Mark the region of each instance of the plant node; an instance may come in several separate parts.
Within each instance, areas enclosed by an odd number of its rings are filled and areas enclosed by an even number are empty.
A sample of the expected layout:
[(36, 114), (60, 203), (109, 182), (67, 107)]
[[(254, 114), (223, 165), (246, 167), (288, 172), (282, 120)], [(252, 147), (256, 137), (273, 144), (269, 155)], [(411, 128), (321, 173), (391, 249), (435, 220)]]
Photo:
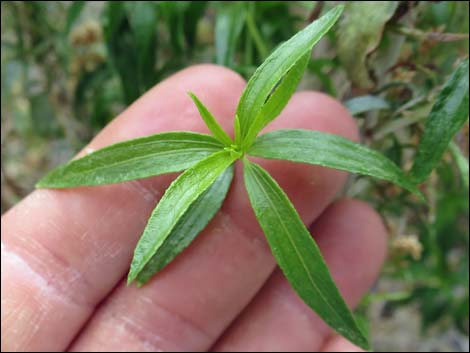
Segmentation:
[(238, 159), (242, 158), (244, 154), (244, 153), (240, 148), (240, 146), (232, 144), (228, 147), (225, 147), (224, 150), (230, 153), (232, 157), (236, 157)]

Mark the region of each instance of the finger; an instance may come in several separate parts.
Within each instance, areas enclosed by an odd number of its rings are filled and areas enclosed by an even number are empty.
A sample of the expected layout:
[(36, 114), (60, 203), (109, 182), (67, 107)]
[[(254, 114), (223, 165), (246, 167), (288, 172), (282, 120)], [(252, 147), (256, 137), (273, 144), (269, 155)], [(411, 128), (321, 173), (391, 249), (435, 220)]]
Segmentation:
[[(229, 324), (249, 302), (274, 269), (275, 263), (248, 202), (240, 170), (237, 170), (234, 183), (222, 210), (183, 255), (178, 258), (148, 285), (140, 289), (121, 285), (101, 307), (71, 349), (80, 351), (109, 350), (159, 350), (196, 351), (207, 350)], [(263, 165), (273, 174), (291, 197), (306, 222), (311, 222), (327, 205), (342, 185), (345, 174), (333, 170), (290, 163), (264, 161)], [(354, 122), (342, 106), (324, 95), (310, 92), (297, 94), (272, 128), (288, 127), (299, 127), (322, 130), (340, 134), (352, 138), (357, 137)]]
[[(331, 331), (313, 311), (304, 304), (291, 288), (280, 270), (276, 270), (253, 301), (227, 331), (213, 348), (214, 351), (316, 351), (321, 348)], [(324, 212), (312, 227), (313, 233), (329, 267), (333, 277), (348, 304), (354, 306), (375, 280), (385, 256), (386, 232), (379, 216), (364, 203), (352, 200), (343, 200), (335, 203)]]
[[(37, 190), (4, 216), (1, 223), (2, 346), (2, 350), (64, 350), (99, 302), (114, 287), (127, 271), (135, 244), (145, 225), (150, 212), (172, 178), (165, 176), (116, 185), (62, 190)], [(105, 128), (89, 145), (87, 149), (97, 149), (109, 144), (132, 138), (170, 130), (187, 130), (208, 132), (186, 91), (195, 91), (221, 121), (227, 129), (235, 112), (236, 104), (245, 82), (232, 71), (214, 66), (202, 65), (184, 70), (158, 85), (137, 101)]]

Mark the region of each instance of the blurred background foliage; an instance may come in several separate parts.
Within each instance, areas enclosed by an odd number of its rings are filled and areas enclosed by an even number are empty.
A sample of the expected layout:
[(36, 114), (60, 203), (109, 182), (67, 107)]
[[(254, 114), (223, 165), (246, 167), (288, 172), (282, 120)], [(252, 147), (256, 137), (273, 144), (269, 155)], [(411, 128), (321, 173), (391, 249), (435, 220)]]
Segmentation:
[[(334, 4), (328, 1), (257, 1), (243, 2), (201, 1), (96, 2), (80, 1), (1, 1), (1, 124), (2, 164), (1, 205), (2, 213), (31, 191), (35, 182), (50, 168), (68, 159), (115, 116), (149, 88), (178, 70), (195, 63), (211, 62), (229, 67), (248, 78), (273, 49)], [(390, 1), (386, 2), (348, 2), (342, 20), (314, 50), (307, 73), (301, 83), (301, 89), (322, 90), (342, 101), (356, 118), (361, 130), (362, 142), (386, 154), (404, 169), (408, 171), (426, 119), (437, 94), (452, 71), (462, 59), (468, 57), (469, 2)], [(368, 178), (351, 177), (344, 194), (370, 201), (382, 214), (389, 230), (390, 253), (381, 278), (359, 307), (358, 314), (368, 329), (376, 351), (401, 350), (468, 351), (469, 313), (469, 273), (468, 120), (439, 166), (422, 187), (428, 201), (424, 203), (392, 185)]]

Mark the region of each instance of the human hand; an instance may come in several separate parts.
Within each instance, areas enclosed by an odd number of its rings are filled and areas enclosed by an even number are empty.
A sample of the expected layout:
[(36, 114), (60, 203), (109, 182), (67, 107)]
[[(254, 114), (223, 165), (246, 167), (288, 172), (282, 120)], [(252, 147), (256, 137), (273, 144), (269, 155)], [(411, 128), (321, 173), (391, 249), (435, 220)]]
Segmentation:
[[(55, 351), (59, 350), (90, 351), (203, 351), (207, 350), (224, 351), (344, 351), (359, 350), (332, 332), (297, 296), (278, 270), (250, 206), (238, 169), (233, 184), (221, 210), (187, 250), (144, 287), (126, 286), (125, 279), (134, 247), (155, 204), (173, 178), (167, 175), (115, 185), (58, 190), (37, 190), (2, 217), (1, 277), (2, 351)], [(274, 176), (293, 202), (305, 223), (310, 225), (335, 280), (348, 303), (354, 305), (375, 279), (385, 255), (385, 231), (378, 215), (362, 202), (351, 200), (332, 201), (345, 182), (346, 173), (320, 167), (283, 162), (260, 160), (260, 164)], [(207, 132), (195, 106), (185, 92), (194, 91), (219, 119), (225, 131), (230, 131), (238, 99), (245, 84), (238, 75), (224, 68), (203, 65), (189, 68), (166, 80), (147, 93), (105, 128), (87, 148), (98, 149), (116, 142), (164, 131), (185, 130)], [(357, 139), (357, 130), (353, 120), (340, 104), (320, 93), (303, 92), (295, 95), (281, 115), (267, 129), (300, 128), (319, 130)]]

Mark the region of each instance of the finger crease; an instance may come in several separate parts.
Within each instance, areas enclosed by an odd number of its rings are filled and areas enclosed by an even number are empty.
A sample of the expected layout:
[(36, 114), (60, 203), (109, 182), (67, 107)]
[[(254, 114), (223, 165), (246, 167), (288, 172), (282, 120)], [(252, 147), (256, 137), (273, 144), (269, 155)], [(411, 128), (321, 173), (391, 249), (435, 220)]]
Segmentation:
[(69, 304), (84, 308), (89, 311), (94, 309), (95, 304), (88, 301), (85, 296), (80, 295), (79, 293), (85, 293), (89, 292), (90, 284), (79, 271), (73, 268), (65, 259), (39, 243), (36, 243), (49, 254), (52, 261), (56, 263), (53, 267), (61, 270), (54, 273), (42, 270), (35, 269), (33, 264), (39, 264), (43, 268), (48, 268), (39, 257), (30, 253), (38, 262), (28, 260), (13, 250), (9, 248), (8, 249), (2, 241), (1, 246), (2, 258), (10, 269), (14, 269), (18, 276), (22, 276), (26, 279), (28, 284), (32, 283), (36, 286), (40, 293)]

